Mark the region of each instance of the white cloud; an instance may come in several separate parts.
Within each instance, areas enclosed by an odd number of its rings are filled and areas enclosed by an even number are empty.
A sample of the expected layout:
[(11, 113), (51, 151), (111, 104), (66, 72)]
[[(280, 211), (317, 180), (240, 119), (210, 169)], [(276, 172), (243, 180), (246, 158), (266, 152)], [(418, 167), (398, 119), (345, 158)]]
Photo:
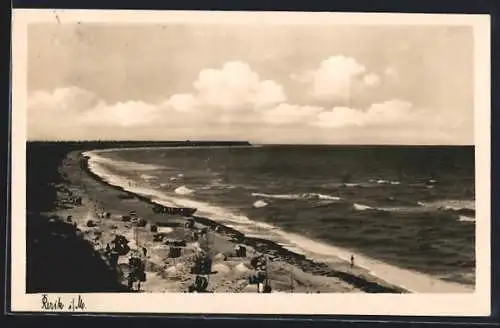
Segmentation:
[(286, 97), (282, 86), (273, 81), (267, 80), (261, 81), (257, 73), (253, 72), (247, 63), (236, 61), (228, 62), (220, 69), (205, 69), (200, 72), (198, 79), (193, 84), (198, 93), (195, 96), (202, 105), (223, 110), (234, 111), (256, 107), (273, 105), (285, 101)]
[(57, 88), (51, 92), (43, 91), (37, 91), (31, 94), (28, 99), (28, 110), (30, 114), (34, 114), (33, 111), (43, 115), (47, 111), (57, 112), (61, 114), (74, 111), (81, 111), (97, 105), (101, 101), (95, 93), (76, 87), (69, 87), (65, 88)]
[(45, 130), (53, 132), (58, 127), (74, 126), (79, 127), (126, 127), (155, 125), (160, 126), (178, 126), (195, 125), (201, 122), (232, 123), (253, 123), (261, 121), (261, 113), (266, 110), (274, 108), (285, 101), (286, 97), (282, 86), (271, 80), (261, 80), (257, 73), (253, 72), (247, 64), (240, 62), (228, 62), (219, 69), (206, 69), (202, 70), (193, 85), (195, 89), (192, 93), (175, 94), (158, 103), (148, 103), (141, 101), (129, 100), (112, 104), (108, 104), (93, 92), (76, 87), (62, 88), (49, 92), (41, 91), (30, 94), (28, 104), (30, 130), (38, 132)]
[(112, 105), (108, 105), (103, 103), (98, 106), (88, 110), (81, 117), (80, 122), (83, 124), (89, 124), (95, 126), (118, 126), (123, 127), (144, 126), (150, 124), (159, 118), (159, 112), (156, 106), (140, 101), (129, 101), (125, 102), (120, 102)]
[(139, 101), (127, 101), (109, 105), (97, 95), (91, 91), (75, 87), (55, 89), (51, 92), (38, 91), (31, 94), (28, 100), (28, 127), (29, 133), (39, 134), (43, 136), (50, 135), (57, 135), (59, 129), (65, 130), (66, 129), (88, 127), (90, 128), (102, 126), (107, 127), (120, 127), (143, 126), (155, 121), (158, 117), (159, 112), (156, 106)]
[[(45, 137), (63, 139), (67, 136), (84, 135), (92, 131), (110, 131), (115, 135), (134, 136), (151, 133), (156, 136), (170, 136), (177, 129), (198, 135), (211, 135), (217, 132), (210, 124), (218, 124), (216, 129), (229, 129), (241, 139), (240, 133), (258, 135), (259, 128), (270, 131), (285, 129), (296, 129), (299, 136), (323, 136), (328, 139), (329, 129), (340, 129), (354, 127), (351, 137), (367, 138), (370, 133), (404, 133), (416, 134), (423, 130), (430, 131), (430, 135), (437, 135), (445, 130), (456, 129), (465, 123), (453, 116), (453, 110), (434, 110), (415, 108), (410, 102), (396, 99), (370, 105), (366, 108), (352, 108), (347, 106), (323, 107), (301, 104), (290, 104), (281, 85), (274, 81), (263, 79), (246, 64), (241, 62), (228, 62), (219, 69), (203, 69), (193, 84), (194, 90), (173, 95), (165, 95), (165, 99), (157, 103), (129, 100), (112, 104), (107, 103), (93, 92), (75, 87), (61, 88), (48, 92), (43, 91), (31, 93), (28, 100), (28, 130), (30, 138)], [(293, 77), (303, 82), (308, 81), (315, 96), (332, 99), (348, 96), (351, 85), (374, 88), (381, 84), (381, 75), (366, 73), (364, 67), (351, 58), (336, 56), (322, 62), (318, 70), (305, 72)], [(384, 71), (382, 76), (397, 76), (397, 72), (391, 67)], [(253, 128), (242, 129), (245, 124)], [(88, 136), (94, 138), (101, 136)]]
[(314, 70), (310, 70), (297, 74), (290, 75), (291, 78), (302, 83), (310, 83), (310, 91), (311, 95), (318, 99), (325, 100), (346, 100), (350, 98), (351, 94), (351, 89), (355, 80), (359, 79), (362, 74), (366, 71), (366, 68), (353, 58), (340, 55), (333, 56), (321, 62), (319, 67)]
[(415, 123), (423, 118), (422, 111), (413, 108), (412, 104), (408, 102), (400, 100), (391, 100), (381, 103), (373, 104), (366, 110), (355, 109), (347, 107), (336, 107), (329, 111), (322, 112), (317, 115), (317, 119), (313, 123), (313, 125), (332, 128), (340, 128), (358, 126), (356, 127), (377, 126), (385, 125), (388, 126), (396, 126), (406, 124), (411, 124)]
[(178, 112), (189, 112), (197, 109), (200, 105), (198, 99), (191, 94), (175, 94), (168, 99), (164, 104), (164, 105), (169, 107), (173, 109)]

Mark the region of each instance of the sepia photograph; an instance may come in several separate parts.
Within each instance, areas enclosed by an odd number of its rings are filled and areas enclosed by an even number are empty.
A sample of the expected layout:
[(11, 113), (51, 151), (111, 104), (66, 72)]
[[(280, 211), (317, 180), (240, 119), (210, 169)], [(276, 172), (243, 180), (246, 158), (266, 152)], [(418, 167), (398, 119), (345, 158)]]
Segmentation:
[(489, 313), (490, 264), (489, 89), (489, 16), (474, 15), (170, 12), (44, 10), (13, 10), (12, 203), (12, 308), (24, 311), (222, 313), (378, 314), (469, 315)]

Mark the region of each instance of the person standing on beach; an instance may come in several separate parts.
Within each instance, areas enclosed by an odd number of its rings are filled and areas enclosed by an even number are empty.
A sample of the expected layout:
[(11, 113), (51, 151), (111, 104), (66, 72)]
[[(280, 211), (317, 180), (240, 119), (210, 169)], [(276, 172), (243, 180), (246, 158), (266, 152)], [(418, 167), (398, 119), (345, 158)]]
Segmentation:
[(351, 255), (350, 262), (351, 270), (353, 268), (354, 264), (354, 257), (355, 256)]

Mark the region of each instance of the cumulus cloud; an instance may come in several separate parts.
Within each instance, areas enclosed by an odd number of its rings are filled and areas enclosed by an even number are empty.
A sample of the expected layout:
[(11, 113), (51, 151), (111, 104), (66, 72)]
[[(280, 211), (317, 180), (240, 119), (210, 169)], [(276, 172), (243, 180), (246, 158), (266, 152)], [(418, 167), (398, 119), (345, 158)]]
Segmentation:
[(262, 79), (246, 63), (235, 61), (224, 64), (220, 69), (204, 69), (199, 74), (197, 80), (193, 82), (194, 89), (192, 93), (184, 93), (167, 96), (165, 100), (155, 103), (131, 100), (110, 104), (106, 102), (93, 92), (76, 87), (60, 88), (50, 92), (42, 91), (33, 92), (29, 97), (28, 103), (29, 123), (32, 130), (38, 131), (59, 126), (82, 126), (121, 127), (144, 126), (151, 124), (163, 124), (169, 126), (203, 121), (207, 123), (226, 123), (241, 122), (254, 123), (261, 120), (260, 111), (274, 108), (286, 100), (283, 87), (274, 81)]
[(117, 126), (124, 127), (143, 126), (155, 121), (159, 116), (159, 112), (157, 107), (153, 105), (140, 101), (128, 101), (126, 102), (121, 102), (111, 105), (103, 103), (86, 111), (81, 117), (79, 121), (83, 124), (87, 124), (96, 126)]
[(351, 94), (351, 90), (354, 82), (360, 79), (367, 69), (354, 58), (339, 55), (334, 56), (322, 61), (317, 69), (313, 70), (308, 70), (298, 74), (293, 74), (289, 76), (298, 82), (310, 84), (310, 91), (311, 95), (320, 100), (346, 100), (350, 98)]
[[(262, 78), (244, 62), (228, 62), (217, 69), (202, 69), (193, 84), (193, 89), (183, 93), (168, 95), (161, 101), (153, 103), (137, 100), (129, 100), (109, 104), (94, 92), (75, 87), (59, 88), (49, 92), (43, 91), (30, 93), (28, 101), (28, 132), (31, 137), (44, 136), (65, 138), (63, 134), (70, 135), (79, 128), (82, 136), (95, 128), (100, 131), (109, 131), (126, 137), (131, 130), (137, 135), (139, 131), (153, 131), (155, 136), (162, 135), (162, 129), (169, 133), (177, 129), (198, 135), (212, 135), (214, 130), (211, 124), (217, 124), (217, 129), (229, 129), (237, 133), (246, 132), (256, 134), (258, 129), (297, 129), (301, 135), (328, 133), (329, 129), (356, 128), (383, 128), (377, 131), (403, 130), (407, 128), (417, 132), (420, 126), (438, 131), (464, 123), (442, 113), (447, 111), (435, 111), (416, 108), (410, 102), (397, 99), (372, 104), (361, 108), (334, 104), (310, 105), (315, 102), (289, 103), (283, 87), (275, 81)], [(309, 84), (311, 94), (317, 99), (347, 99), (353, 86), (375, 89), (384, 78), (398, 76), (393, 68), (388, 68), (380, 75), (367, 71), (365, 67), (352, 58), (340, 56), (333, 56), (322, 62), (318, 69), (307, 71), (290, 76), (300, 82)], [(256, 129), (241, 130), (242, 125), (252, 125)]]
[(50, 92), (38, 91), (31, 94), (28, 99), (27, 118), (28, 138), (36, 138), (63, 139), (73, 135), (79, 131), (91, 132), (94, 128), (124, 128), (138, 126), (145, 126), (158, 119), (160, 112), (156, 106), (139, 101), (128, 101), (108, 104), (96, 94), (88, 90), (74, 87), (56, 89)]
[(190, 94), (175, 94), (168, 99), (163, 105), (168, 106), (178, 112), (189, 112), (195, 110), (200, 107), (199, 100)]
[(62, 115), (69, 112), (75, 111), (79, 112), (98, 105), (101, 101), (95, 93), (76, 87), (68, 87), (64, 88), (57, 88), (51, 92), (45, 91), (36, 91), (31, 94), (28, 99), (28, 111), (32, 114), (43, 114), (48, 111), (56, 112)]
[(199, 73), (198, 80), (194, 82), (194, 86), (197, 91), (196, 97), (203, 106), (216, 108), (229, 111), (234, 111), (256, 107), (269, 106), (285, 101), (286, 97), (282, 86), (271, 80), (261, 80), (258, 74), (251, 70), (248, 64), (242, 62), (235, 61), (226, 63), (221, 69), (204, 69)]
[(392, 100), (381, 103), (373, 104), (366, 110), (357, 109), (346, 107), (335, 107), (328, 111), (324, 111), (318, 114), (316, 119), (312, 125), (329, 128), (360, 127), (371, 126), (392, 125), (396, 126), (410, 123), (414, 123), (421, 120), (422, 116), (422, 111), (415, 109), (410, 102), (399, 100)]

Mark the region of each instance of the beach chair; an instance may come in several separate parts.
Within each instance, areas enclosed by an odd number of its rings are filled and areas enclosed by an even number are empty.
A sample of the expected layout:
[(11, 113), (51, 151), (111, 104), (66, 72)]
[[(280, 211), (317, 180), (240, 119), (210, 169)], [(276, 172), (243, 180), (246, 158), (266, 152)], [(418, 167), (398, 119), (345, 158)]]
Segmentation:
[(239, 245), (235, 247), (235, 252), (236, 257), (246, 257), (246, 247)]
[(170, 247), (169, 250), (168, 257), (171, 258), (177, 258), (181, 256), (181, 248), (177, 247)]
[(191, 273), (196, 274), (210, 274), (212, 269), (212, 260), (208, 255), (204, 254), (200, 254), (196, 256), (194, 265), (191, 269)]
[(194, 284), (193, 284), (188, 287), (188, 292), (192, 293), (197, 292), (206, 292), (206, 290), (208, 287), (208, 280), (206, 277), (200, 276), (196, 276)]
[(137, 223), (137, 226), (140, 227), (145, 227), (147, 225), (147, 221), (143, 219), (139, 219)]
[(164, 237), (164, 235), (160, 233), (156, 233), (153, 237), (153, 241), (158, 242), (162, 242)]
[(185, 227), (189, 229), (193, 228), (195, 224), (194, 220), (192, 219), (188, 219), (185, 224)]

